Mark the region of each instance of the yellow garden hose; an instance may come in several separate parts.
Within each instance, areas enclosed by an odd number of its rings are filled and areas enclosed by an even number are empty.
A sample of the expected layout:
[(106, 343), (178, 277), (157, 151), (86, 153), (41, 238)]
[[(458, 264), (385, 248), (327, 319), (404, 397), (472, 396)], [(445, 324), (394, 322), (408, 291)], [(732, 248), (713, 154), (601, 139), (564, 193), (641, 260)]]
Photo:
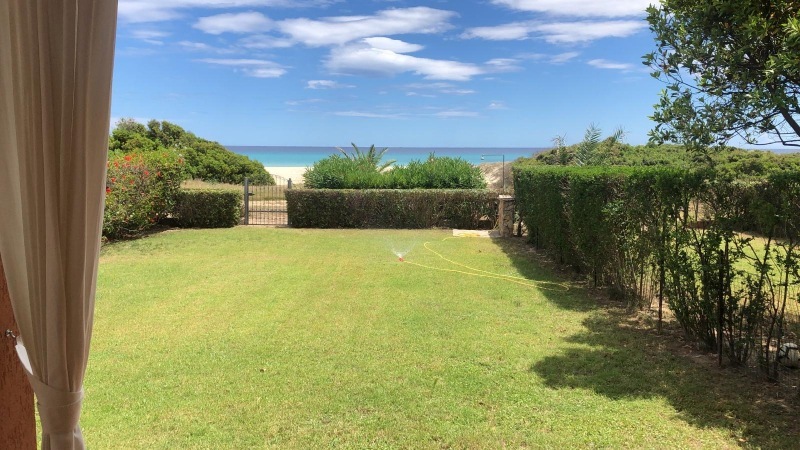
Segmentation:
[[(430, 266), (406, 260), (402, 256), (399, 261), (415, 266), (426, 269), (460, 274), (478, 277), (497, 279), (518, 284), (523, 286), (536, 288), (546, 290), (551, 290), (565, 292), (569, 290), (569, 286), (565, 283), (560, 283), (545, 281), (538, 281), (516, 276), (499, 274), (468, 266), (464, 264), (449, 259), (430, 247), (430, 242), (424, 242), (424, 248), (448, 263), (467, 269), (472, 272), (454, 269), (450, 269)], [(442, 240), (454, 239), (462, 237), (449, 237)]]

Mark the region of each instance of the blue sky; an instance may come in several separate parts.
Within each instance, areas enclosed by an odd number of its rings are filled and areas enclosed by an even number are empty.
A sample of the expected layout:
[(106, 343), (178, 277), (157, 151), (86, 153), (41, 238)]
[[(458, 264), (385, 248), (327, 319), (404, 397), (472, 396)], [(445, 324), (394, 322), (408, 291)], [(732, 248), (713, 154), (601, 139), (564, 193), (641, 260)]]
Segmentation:
[(571, 144), (580, 140), (585, 129), (593, 122), (608, 134), (621, 125), (627, 132), (626, 142), (644, 144), (652, 124), (648, 117), (663, 85), (649, 75), (640, 58), (655, 47), (643, 11), (652, 0), (358, 0), (120, 0), (112, 116), (173, 121), (203, 137), (229, 145), (276, 145), (333, 146), (355, 142), (360, 145), (447, 147), (547, 147), (560, 134)]

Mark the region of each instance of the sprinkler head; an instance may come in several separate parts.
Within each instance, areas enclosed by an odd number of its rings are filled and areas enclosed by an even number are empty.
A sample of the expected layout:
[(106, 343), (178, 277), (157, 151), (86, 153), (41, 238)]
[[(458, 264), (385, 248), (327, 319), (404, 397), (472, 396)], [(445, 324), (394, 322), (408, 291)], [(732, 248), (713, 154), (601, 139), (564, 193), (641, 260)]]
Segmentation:
[(399, 257), (399, 261), (402, 262), (404, 262), (404, 258), (403, 257)]

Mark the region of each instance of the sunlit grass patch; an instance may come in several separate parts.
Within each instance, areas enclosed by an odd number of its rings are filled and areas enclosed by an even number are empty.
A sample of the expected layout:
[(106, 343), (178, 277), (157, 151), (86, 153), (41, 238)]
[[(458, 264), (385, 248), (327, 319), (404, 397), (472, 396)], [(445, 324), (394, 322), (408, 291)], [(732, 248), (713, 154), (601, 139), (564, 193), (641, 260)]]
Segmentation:
[[(659, 352), (665, 338), (619, 326), (620, 311), (598, 308), (583, 292), (534, 263), (519, 240), (449, 239), (450, 231), (239, 229), (175, 231), (105, 247), (101, 259), (95, 328), (82, 422), (88, 443), (93, 448), (548, 448), (614, 447), (619, 448), (734, 448), (744, 439), (756, 446), (783, 446), (794, 442), (788, 429), (784, 415), (768, 414), (734, 383), (668, 352)], [(571, 288), (547, 289), (467, 274), (469, 268)], [(404, 259), (427, 267), (400, 262), (392, 249), (407, 249)], [(424, 248), (426, 242), (439, 254), (468, 268), (454, 265)]]

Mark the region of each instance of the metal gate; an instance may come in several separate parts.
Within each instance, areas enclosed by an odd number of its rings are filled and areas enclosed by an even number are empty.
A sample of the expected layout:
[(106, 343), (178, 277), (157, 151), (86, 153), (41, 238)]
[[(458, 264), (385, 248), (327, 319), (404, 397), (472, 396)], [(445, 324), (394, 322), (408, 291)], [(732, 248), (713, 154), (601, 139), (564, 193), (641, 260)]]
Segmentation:
[(287, 226), (289, 225), (285, 192), (292, 187), (292, 180), (273, 175), (276, 185), (270, 185), (250, 184), (249, 179), (246, 178), (244, 182), (244, 212), (243, 225), (260, 225)]

